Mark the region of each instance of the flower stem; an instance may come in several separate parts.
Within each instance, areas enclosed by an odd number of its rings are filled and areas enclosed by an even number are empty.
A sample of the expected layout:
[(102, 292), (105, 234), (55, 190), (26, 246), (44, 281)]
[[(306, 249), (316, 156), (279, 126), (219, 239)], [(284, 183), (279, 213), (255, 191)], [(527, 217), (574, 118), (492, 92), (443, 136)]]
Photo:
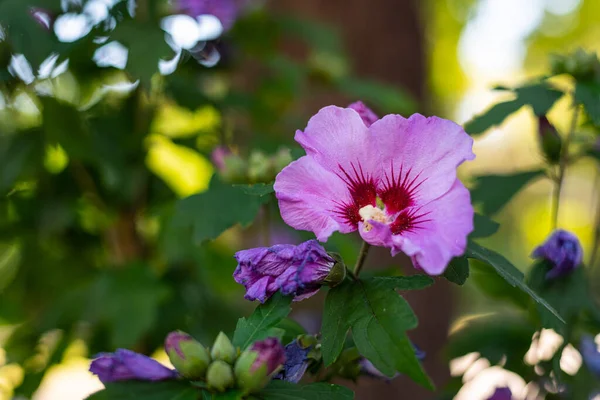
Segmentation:
[(566, 137), (561, 150), (561, 154), (559, 162), (559, 168), (558, 175), (554, 189), (552, 203), (552, 230), (555, 230), (558, 226), (559, 205), (562, 188), (565, 176), (566, 169), (569, 162), (569, 146), (573, 135), (577, 125), (579, 110), (578, 106), (574, 103), (573, 108), (573, 113), (569, 130)]
[(600, 172), (597, 168), (594, 179), (594, 194), (593, 198), (596, 203), (594, 231), (592, 246), (592, 252), (590, 257), (589, 266), (590, 268), (594, 268), (596, 261), (600, 244), (600, 202), (598, 199), (598, 192), (599, 186), (598, 181), (600, 176)]
[(363, 266), (364, 262), (366, 258), (371, 245), (366, 242), (363, 242), (363, 243), (360, 250), (357, 261), (353, 270), (353, 275), (357, 278)]

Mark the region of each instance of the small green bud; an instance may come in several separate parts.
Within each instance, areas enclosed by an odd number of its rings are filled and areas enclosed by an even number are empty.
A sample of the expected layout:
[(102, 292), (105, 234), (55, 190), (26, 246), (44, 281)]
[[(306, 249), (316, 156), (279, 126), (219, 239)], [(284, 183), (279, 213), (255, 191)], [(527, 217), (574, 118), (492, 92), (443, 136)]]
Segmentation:
[(229, 182), (241, 182), (246, 183), (247, 179), (246, 174), (248, 167), (246, 161), (236, 154), (232, 153), (223, 156), (223, 161), (222, 168), (219, 168), (219, 171), (224, 181)]
[(328, 253), (328, 255), (334, 259), (335, 263), (331, 269), (324, 281), (326, 283), (331, 287), (334, 287), (343, 282), (346, 277), (346, 267), (341, 257), (338, 253)]
[(287, 165), (291, 163), (293, 159), (291, 153), (291, 151), (287, 148), (281, 148), (272, 156), (273, 164), (275, 169), (275, 173), (277, 173), (287, 166)]
[(171, 362), (177, 371), (183, 376), (189, 379), (203, 379), (210, 362), (210, 356), (206, 348), (200, 343), (195, 340), (185, 332), (175, 331), (169, 334), (165, 341), (165, 349)]
[(236, 357), (236, 351), (233, 345), (227, 336), (222, 332), (220, 332), (215, 341), (211, 350), (211, 356), (213, 360), (221, 360), (230, 364), (234, 364)]
[(228, 388), (233, 387), (235, 383), (232, 367), (226, 362), (220, 360), (216, 360), (209, 366), (206, 377), (207, 385), (212, 389), (219, 391), (224, 391)]
[(272, 170), (272, 164), (270, 158), (266, 154), (261, 151), (253, 151), (250, 155), (248, 163), (248, 175), (251, 181), (268, 181), (272, 180), (273, 171)]

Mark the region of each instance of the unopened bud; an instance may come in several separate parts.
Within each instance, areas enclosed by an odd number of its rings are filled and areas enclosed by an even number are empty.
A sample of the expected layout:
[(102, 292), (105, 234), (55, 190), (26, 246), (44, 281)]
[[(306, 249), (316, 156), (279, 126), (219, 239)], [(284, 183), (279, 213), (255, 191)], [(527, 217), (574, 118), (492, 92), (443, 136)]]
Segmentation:
[(330, 286), (330, 287), (334, 287), (343, 282), (346, 277), (346, 267), (340, 255), (336, 253), (328, 253), (329, 256), (333, 258), (335, 262), (329, 273), (325, 279), (324, 282)]
[(273, 174), (271, 160), (266, 154), (261, 151), (253, 151), (250, 155), (248, 163), (248, 175), (251, 181), (270, 181)]
[(228, 388), (234, 386), (235, 381), (232, 368), (229, 364), (225, 362), (220, 360), (216, 360), (210, 364), (207, 372), (206, 379), (207, 385), (212, 389), (219, 391), (224, 391)]
[(250, 393), (258, 391), (267, 385), (271, 377), (281, 368), (285, 361), (285, 350), (278, 339), (274, 338), (268, 338), (264, 340), (256, 342), (247, 350), (242, 353), (238, 359), (235, 366), (235, 375), (238, 382), (238, 386), (247, 393)]
[(206, 348), (200, 343), (184, 332), (178, 331), (170, 332), (165, 341), (165, 349), (172, 364), (181, 375), (189, 379), (200, 379), (204, 378), (207, 369), (210, 362), (210, 356)]
[(213, 360), (221, 360), (230, 364), (233, 364), (236, 358), (236, 351), (233, 345), (227, 336), (222, 332), (220, 332), (215, 340), (215, 341), (211, 350), (211, 356)]
[(562, 144), (562, 140), (556, 129), (545, 116), (541, 116), (538, 120), (539, 123), (538, 128), (538, 135), (543, 153), (548, 161), (552, 164), (557, 164), (560, 160)]

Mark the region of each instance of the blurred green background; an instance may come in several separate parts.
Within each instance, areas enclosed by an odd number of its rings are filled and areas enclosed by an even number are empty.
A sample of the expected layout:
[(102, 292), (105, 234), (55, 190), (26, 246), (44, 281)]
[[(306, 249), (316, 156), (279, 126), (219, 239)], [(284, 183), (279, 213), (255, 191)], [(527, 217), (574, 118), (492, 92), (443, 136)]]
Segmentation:
[[(246, 1), (233, 28), (216, 35), (210, 24), (182, 18), (165, 23), (167, 16), (181, 14), (177, 0), (0, 0), (0, 398), (80, 399), (102, 386), (87, 370), (90, 355), (124, 346), (166, 360), (160, 349), (166, 332), (182, 328), (209, 344), (219, 331), (231, 331), (238, 317), (253, 306), (243, 300), (243, 288), (233, 283), (234, 252), (243, 248), (311, 238), (306, 232), (294, 232), (281, 223), (276, 203), (245, 198), (187, 197), (207, 190), (213, 173), (235, 183), (269, 183), (288, 159), (302, 155), (292, 137), (320, 107), (362, 100), (381, 115), (388, 113), (437, 115), (463, 123), (507, 96), (491, 90), (495, 85), (512, 86), (548, 71), (549, 53), (600, 49), (600, 2), (593, 0), (381, 0), (366, 2), (360, 0)], [(441, 389), (451, 376), (473, 369), (456, 399), (482, 399), (494, 384), (526, 385), (522, 379), (474, 356), (453, 368), (445, 349), (449, 332), (455, 332), (469, 319), (502, 308), (484, 297), (474, 278), (459, 289), (441, 281), (429, 292), (408, 296), (422, 324), (411, 338), (428, 353), (425, 366)], [(473, 176), (533, 170), (544, 164), (537, 140), (537, 121), (529, 108), (525, 108), (475, 141), (476, 160), (461, 167), (461, 175), (467, 184)], [(527, 269), (530, 251), (550, 233), (550, 180), (538, 178), (493, 216), (502, 228), (484, 244), (506, 255), (518, 268)], [(591, 249), (598, 206), (598, 167), (594, 159), (583, 159), (568, 170), (558, 225), (579, 235), (587, 255)], [(390, 383), (362, 381), (358, 399), (405, 394), (414, 400), (436, 397), (402, 378)], [(215, 215), (233, 215), (239, 212), (248, 213), (247, 227), (236, 226), (214, 240), (209, 226)], [(358, 237), (336, 235), (327, 245), (351, 262), (358, 252)], [(297, 307), (295, 319), (318, 330), (320, 297)], [(400, 266), (410, 273), (410, 263), (401, 255), (392, 260), (382, 249), (369, 260), (370, 268)], [(568, 129), (568, 102), (561, 100), (549, 115), (561, 133)], [(232, 153), (225, 168), (211, 158), (216, 147)], [(555, 85), (569, 85), (568, 81), (558, 77)]]

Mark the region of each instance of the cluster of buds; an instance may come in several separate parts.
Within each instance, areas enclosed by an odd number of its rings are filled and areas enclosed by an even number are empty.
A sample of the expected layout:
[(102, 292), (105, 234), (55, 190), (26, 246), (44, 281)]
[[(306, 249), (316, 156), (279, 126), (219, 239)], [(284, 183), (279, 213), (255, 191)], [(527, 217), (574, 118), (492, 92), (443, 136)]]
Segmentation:
[(220, 176), (224, 181), (232, 183), (245, 183), (272, 182), (277, 174), (293, 160), (289, 149), (281, 149), (272, 155), (268, 155), (259, 150), (255, 150), (251, 152), (248, 158), (244, 158), (238, 154), (234, 153), (227, 149), (222, 147), (217, 147), (212, 154), (212, 160)]
[(196, 381), (204, 381), (209, 389), (220, 392), (236, 387), (246, 393), (253, 393), (265, 387), (270, 380), (282, 367), (285, 361), (284, 349), (279, 340), (275, 338), (269, 338), (257, 342), (240, 354), (240, 350), (235, 348), (227, 336), (221, 331), (210, 350), (184, 332), (173, 332), (166, 337), (165, 348), (171, 362), (179, 373), (185, 378)]
[(594, 77), (594, 75), (600, 73), (600, 62), (596, 53), (594, 52), (587, 52), (582, 49), (577, 49), (573, 54), (565, 55), (554, 55), (551, 60), (551, 68), (553, 74), (569, 74), (578, 79), (589, 79)]

